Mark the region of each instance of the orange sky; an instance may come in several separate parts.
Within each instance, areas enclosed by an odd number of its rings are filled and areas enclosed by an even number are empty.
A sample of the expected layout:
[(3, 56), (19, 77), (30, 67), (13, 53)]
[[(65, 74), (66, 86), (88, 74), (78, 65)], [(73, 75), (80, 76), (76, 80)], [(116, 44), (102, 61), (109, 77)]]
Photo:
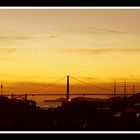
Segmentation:
[[(0, 9), (0, 66), (0, 78), (7, 87), (7, 92), (19, 92), (21, 91), (26, 92), (28, 88), (29, 91), (40, 87), (40, 83), (47, 84), (55, 81), (69, 74), (82, 80), (85, 81), (96, 84), (100, 82), (104, 83), (112, 82), (114, 78), (122, 79), (126, 78), (134, 82), (139, 82), (140, 76), (140, 25), (140, 9), (126, 10), (107, 10), (95, 9), (73, 10), (68, 9), (58, 10), (51, 9), (31, 10), (20, 9), (16, 10)], [(38, 83), (31, 86), (26, 83)], [(65, 80), (61, 82), (62, 85), (66, 83)], [(9, 84), (15, 86), (9, 88)], [(22, 83), (22, 86), (18, 84), (16, 83)], [(72, 84), (76, 84), (75, 80)]]

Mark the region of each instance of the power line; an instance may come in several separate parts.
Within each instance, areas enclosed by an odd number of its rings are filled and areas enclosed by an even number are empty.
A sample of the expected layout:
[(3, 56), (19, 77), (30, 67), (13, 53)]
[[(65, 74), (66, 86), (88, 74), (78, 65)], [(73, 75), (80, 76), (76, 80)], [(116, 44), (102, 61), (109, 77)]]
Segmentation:
[(66, 78), (66, 76), (62, 78), (48, 85), (41, 87), (40, 88), (28, 93), (28, 94), (36, 92), (44, 88), (46, 88), (57, 83), (58, 82)]
[(114, 92), (112, 90), (104, 88), (97, 86), (94, 85), (80, 80), (74, 77), (70, 76), (71, 78), (76, 80), (80, 82), (88, 85), (91, 86), (105, 90), (110, 91)]

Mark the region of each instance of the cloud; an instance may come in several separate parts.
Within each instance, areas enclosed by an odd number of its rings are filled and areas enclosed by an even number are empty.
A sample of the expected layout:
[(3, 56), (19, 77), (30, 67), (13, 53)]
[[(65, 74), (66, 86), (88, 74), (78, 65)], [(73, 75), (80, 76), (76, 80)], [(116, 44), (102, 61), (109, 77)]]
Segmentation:
[(97, 36), (93, 36), (97, 38), (98, 36), (96, 35), (104, 34), (108, 34), (113, 35), (117, 34), (120, 35), (127, 34), (127, 32), (115, 30), (116, 29), (103, 28), (91, 26), (84, 26), (80, 27), (75, 27), (77, 28), (71, 27), (63, 29), (60, 30), (63, 31), (76, 33), (78, 33), (82, 34), (80, 33), (85, 34), (95, 35)]
[(9, 55), (15, 53), (17, 50), (17, 48), (0, 48), (0, 55)]
[(127, 52), (140, 52), (140, 48), (124, 48), (120, 49), (117, 50), (116, 48), (116, 51)]
[(0, 40), (28, 40), (33, 38), (34, 37), (23, 35), (0, 35)]
[(16, 76), (11, 74), (1, 73), (0, 72), (0, 77), (4, 78), (2, 77), (6, 78), (4, 77), (8, 78), (12, 78), (15, 79), (19, 77)]
[(39, 79), (43, 77), (37, 76), (31, 76), (27, 75), (29, 76), (23, 76), (21, 77), (33, 79)]
[(97, 78), (89, 77), (79, 77), (80, 79), (89, 80), (97, 80)]
[(93, 30), (97, 31), (110, 33), (121, 34), (125, 34), (126, 32), (119, 31), (111, 29), (103, 28), (99, 28), (91, 26), (87, 26), (83, 28)]
[(51, 35), (47, 36), (45, 34), (45, 38), (44, 36), (33, 35), (35, 36), (32, 35), (28, 36), (29, 35), (20, 34), (14, 35), (16, 34), (12, 35), (11, 34), (9, 35), (0, 35), (0, 40), (1, 42), (5, 42), (6, 44), (6, 41), (25, 41), (33, 39), (54, 39), (59, 37), (55, 35)]
[(79, 54), (77, 53), (82, 54), (88, 54), (95, 55), (105, 53), (114, 52), (118, 53), (116, 52), (132, 53), (139, 53), (140, 52), (140, 48), (95, 48), (97, 49), (91, 48), (86, 49), (82, 48), (58, 48), (60, 49), (56, 48), (58, 49), (54, 48), (56, 49), (52, 51), (56, 51), (68, 53)]
[(98, 54), (106, 52), (111, 51), (110, 49), (84, 49), (78, 48), (80, 49), (76, 48), (61, 48), (53, 50), (56, 51), (67, 53), (71, 53), (78, 54), (76, 53), (83, 54), (87, 53), (94, 54)]
[(22, 35), (18, 35), (20, 36), (16, 36), (12, 39), (19, 40), (29, 40), (33, 38), (34, 37)]
[(52, 39), (57, 38), (59, 37), (55, 35), (51, 35), (45, 38), (48, 39)]

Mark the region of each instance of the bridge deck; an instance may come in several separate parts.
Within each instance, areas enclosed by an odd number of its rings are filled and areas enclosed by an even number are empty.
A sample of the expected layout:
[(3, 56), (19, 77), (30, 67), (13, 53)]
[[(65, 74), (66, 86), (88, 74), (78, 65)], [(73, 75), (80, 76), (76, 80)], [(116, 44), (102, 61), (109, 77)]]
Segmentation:
[[(48, 94), (42, 93), (44, 94), (40, 93), (42, 94), (4, 94), (1, 96), (13, 96), (11, 95), (16, 96), (26, 96), (24, 95), (31, 96), (59, 96), (63, 95), (66, 96), (66, 94)], [(78, 94), (74, 93), (72, 93), (68, 95), (84, 95), (82, 96), (91, 95), (101, 95), (114, 96), (114, 94), (104, 93), (103, 94), (101, 93), (102, 94), (96, 93), (92, 93), (88, 94), (84, 93), (86, 94), (79, 93), (81, 94), (77, 93)], [(116, 95), (120, 95), (124, 96), (123, 92), (121, 95), (121, 93), (119, 94), (115, 94), (116, 97)], [(132, 93), (130, 94), (125, 94), (125, 96), (130, 95), (134, 95)]]

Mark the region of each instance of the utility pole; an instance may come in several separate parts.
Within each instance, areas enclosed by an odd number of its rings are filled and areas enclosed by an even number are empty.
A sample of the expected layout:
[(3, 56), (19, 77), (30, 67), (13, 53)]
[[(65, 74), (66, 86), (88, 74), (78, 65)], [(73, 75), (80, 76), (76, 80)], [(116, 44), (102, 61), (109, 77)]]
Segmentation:
[(133, 92), (133, 96), (135, 93), (135, 84), (133, 82), (133, 90), (132, 88)]
[(126, 94), (126, 79), (124, 79), (124, 98)]
[(116, 79), (114, 79), (114, 98), (116, 94)]
[(27, 94), (25, 94), (25, 100), (27, 100)]
[(13, 101), (14, 97), (13, 92), (11, 95), (11, 98)]
[(67, 76), (67, 92), (66, 93), (67, 101), (69, 101), (69, 76)]

